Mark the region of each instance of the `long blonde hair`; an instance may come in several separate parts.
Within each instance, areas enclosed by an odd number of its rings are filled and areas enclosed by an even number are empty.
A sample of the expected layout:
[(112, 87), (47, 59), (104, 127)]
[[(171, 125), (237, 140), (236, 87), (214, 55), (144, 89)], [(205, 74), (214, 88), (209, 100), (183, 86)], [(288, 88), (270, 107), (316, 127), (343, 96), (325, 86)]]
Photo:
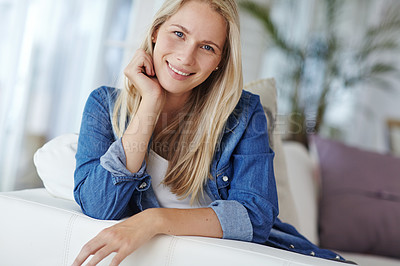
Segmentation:
[[(188, 101), (182, 111), (184, 115), (176, 117), (170, 124), (157, 135), (153, 137), (151, 145), (154, 149), (157, 144), (166, 144), (167, 152), (162, 155), (169, 160), (169, 166), (163, 183), (169, 187), (171, 191), (182, 199), (191, 196), (191, 205), (203, 195), (203, 188), (208, 178), (211, 178), (210, 166), (224, 129), (225, 123), (240, 99), (243, 83), (240, 40), (240, 27), (237, 6), (234, 0), (195, 0), (208, 3), (212, 8), (225, 18), (227, 25), (227, 36), (218, 70), (213, 72), (203, 83), (193, 89)], [(141, 97), (136, 89), (125, 79), (125, 88), (121, 90), (115, 104), (113, 116), (113, 128), (118, 138), (122, 136), (130, 119), (134, 117), (140, 104)], [(166, 0), (156, 15), (141, 48), (153, 56), (153, 46), (152, 37), (154, 32), (186, 3), (193, 0)], [(172, 148), (167, 144), (173, 144)]]

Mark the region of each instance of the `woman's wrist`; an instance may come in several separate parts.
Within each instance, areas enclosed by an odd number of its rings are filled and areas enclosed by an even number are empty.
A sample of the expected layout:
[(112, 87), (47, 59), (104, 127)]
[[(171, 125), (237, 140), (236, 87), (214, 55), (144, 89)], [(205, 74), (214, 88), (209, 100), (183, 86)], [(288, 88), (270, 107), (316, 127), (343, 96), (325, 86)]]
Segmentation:
[(201, 236), (222, 238), (223, 234), (220, 223), (214, 211), (210, 208), (179, 209), (169, 208), (151, 208), (144, 211), (146, 212), (153, 228), (154, 236), (159, 234), (176, 235), (184, 235)]
[(157, 122), (158, 118), (163, 106), (163, 100), (161, 99), (142, 98), (141, 102), (137, 111), (137, 112), (128, 126), (126, 130), (124, 135), (126, 134), (130, 134), (133, 132), (140, 132), (143, 134), (147, 134), (151, 135)]
[(162, 208), (149, 208), (151, 209), (146, 209), (143, 213), (147, 218), (149, 222), (149, 225), (151, 222), (151, 226), (154, 231), (154, 236), (160, 234), (168, 234), (168, 229), (166, 229), (166, 220), (165, 213)]
[(154, 113), (159, 114), (161, 111), (164, 105), (165, 101), (165, 94), (164, 92), (160, 92), (160, 93), (149, 95), (143, 95), (142, 98), (140, 105), (142, 105), (147, 106), (145, 107), (154, 111)]

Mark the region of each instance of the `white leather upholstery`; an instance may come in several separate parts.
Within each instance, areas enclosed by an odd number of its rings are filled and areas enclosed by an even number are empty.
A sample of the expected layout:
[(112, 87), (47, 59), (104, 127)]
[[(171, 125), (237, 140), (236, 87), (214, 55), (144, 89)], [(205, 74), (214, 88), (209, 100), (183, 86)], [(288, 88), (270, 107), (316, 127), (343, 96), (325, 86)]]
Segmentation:
[[(33, 189), (21, 191), (0, 193), (0, 208), (2, 215), (0, 222), (1, 233), (0, 242), (0, 265), (35, 265), (46, 266), (71, 265), (82, 246), (104, 228), (116, 223), (116, 221), (102, 221), (89, 218), (81, 213), (78, 206), (75, 202), (63, 199), (55, 198), (44, 189)], [(122, 265), (148, 266), (168, 265), (179, 266), (246, 265), (303, 265), (340, 266), (340, 263), (302, 255), (265, 246), (246, 242), (197, 237), (180, 237), (163, 235), (156, 238), (129, 256)], [(100, 265), (109, 265), (111, 257), (103, 261)]]
[[(0, 193), (0, 209), (2, 216), (0, 220), (0, 265), (9, 265), (16, 266), (35, 265), (46, 266), (71, 265), (82, 246), (104, 228), (116, 223), (116, 221), (103, 221), (90, 218), (82, 214), (77, 204), (73, 201), (53, 197), (44, 189), (33, 189), (28, 190)], [(147, 266), (152, 265), (194, 266), (231, 265), (281, 265), (289, 266), (304, 265), (339, 266), (345, 264), (302, 255), (252, 243), (199, 237), (189, 237), (159, 236), (129, 256), (121, 265)], [(300, 215), (300, 231), (308, 235), (307, 220), (314, 213), (316, 206), (311, 201), (315, 196), (311, 176), (305, 177), (312, 172), (311, 160), (303, 147), (296, 143), (285, 143), (284, 148), (288, 168), (290, 186), (294, 194), (296, 208)], [(399, 260), (387, 258), (357, 254), (340, 253), (347, 259), (355, 261), (364, 266), (391, 266), (400, 265)], [(100, 265), (108, 265), (113, 257), (103, 261)], [(310, 222), (308, 226), (312, 225), (316, 227), (316, 223)]]
[(385, 257), (372, 255), (351, 253), (341, 252), (340, 253), (341, 255), (347, 259), (353, 261), (357, 262), (358, 265), (363, 266), (399, 266), (400, 264), (400, 260), (399, 260), (392, 258)]

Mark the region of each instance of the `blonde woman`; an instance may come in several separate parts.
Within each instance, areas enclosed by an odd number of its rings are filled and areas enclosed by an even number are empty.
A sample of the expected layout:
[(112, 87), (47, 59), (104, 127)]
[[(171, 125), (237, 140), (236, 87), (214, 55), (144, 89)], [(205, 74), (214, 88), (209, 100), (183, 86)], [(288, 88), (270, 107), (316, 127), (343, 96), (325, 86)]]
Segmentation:
[(250, 241), (331, 259), (342, 259), (332, 252), (319, 249), (305, 239), (292, 227), (279, 221), (277, 195), (273, 169), (273, 151), (269, 148), (266, 119), (258, 97), (242, 90), (241, 50), (237, 7), (234, 0), (167, 0), (156, 15), (147, 37), (125, 70), (126, 85), (124, 90), (104, 87), (95, 90), (88, 99), (83, 116), (76, 158), (77, 164), (75, 174), (75, 198), (84, 213), (97, 219), (114, 219), (129, 218), (103, 231), (83, 247), (73, 265), (81, 265), (90, 255), (94, 255), (88, 265), (94, 265), (113, 252), (117, 253), (112, 261), (112, 265), (117, 265), (127, 256), (157, 234), (192, 235)]

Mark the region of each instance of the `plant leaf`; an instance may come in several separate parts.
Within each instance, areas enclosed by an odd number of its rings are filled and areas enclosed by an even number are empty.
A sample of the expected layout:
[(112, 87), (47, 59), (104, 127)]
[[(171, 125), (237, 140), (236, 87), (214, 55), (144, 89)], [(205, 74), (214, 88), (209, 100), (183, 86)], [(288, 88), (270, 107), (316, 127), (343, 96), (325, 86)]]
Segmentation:
[(375, 43), (367, 43), (366, 41), (363, 47), (360, 51), (357, 56), (360, 60), (364, 60), (370, 55), (377, 52), (381, 52), (393, 50), (400, 49), (399, 43), (393, 40), (381, 40), (380, 42), (373, 44)]
[(383, 63), (377, 63), (373, 65), (367, 73), (369, 73), (369, 76), (371, 76), (379, 74), (385, 74), (390, 72), (397, 71), (396, 67), (394, 65)]
[(239, 6), (249, 13), (261, 22), (269, 36), (270, 36), (275, 45), (282, 49), (287, 53), (294, 54), (303, 58), (301, 51), (291, 46), (283, 37), (279, 32), (278, 28), (272, 20), (271, 15), (270, 8), (251, 1), (240, 1)]
[(387, 79), (380, 77), (370, 77), (369, 80), (370, 84), (375, 87), (380, 87), (378, 88), (387, 92), (393, 92), (394, 90), (394, 89), (391, 82), (390, 83)]

